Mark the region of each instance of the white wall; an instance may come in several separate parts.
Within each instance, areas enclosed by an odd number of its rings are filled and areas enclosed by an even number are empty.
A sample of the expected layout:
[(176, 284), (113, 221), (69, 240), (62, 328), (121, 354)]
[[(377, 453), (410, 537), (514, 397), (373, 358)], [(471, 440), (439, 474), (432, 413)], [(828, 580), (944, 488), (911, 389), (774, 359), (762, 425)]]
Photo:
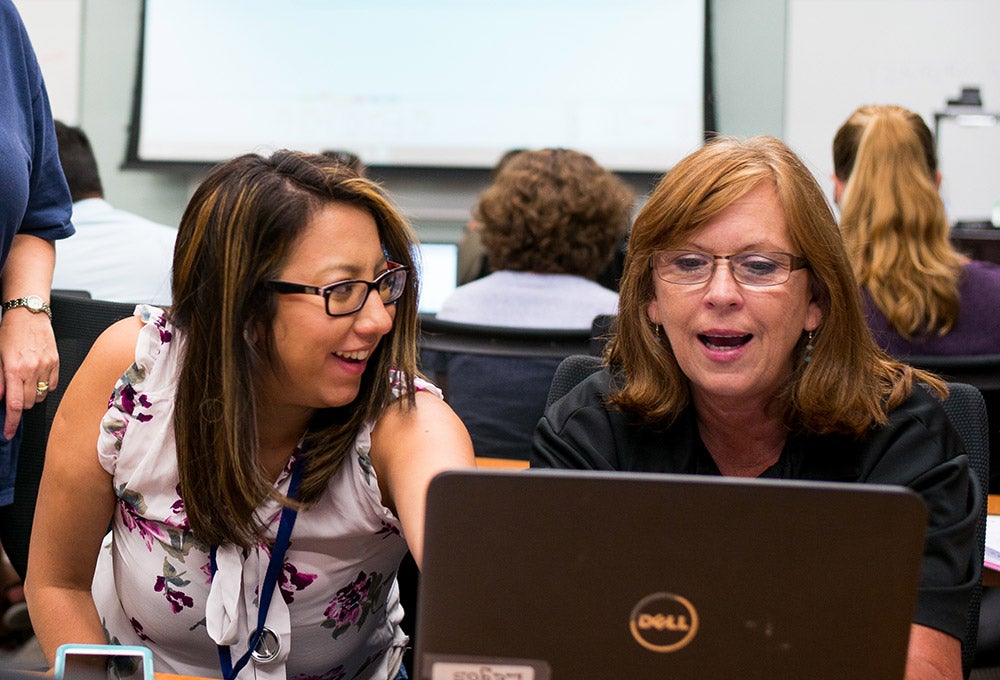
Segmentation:
[[(835, 132), (857, 106), (868, 104), (899, 104), (919, 113), (933, 130), (934, 112), (944, 110), (948, 99), (958, 97), (963, 86), (980, 85), (985, 108), (1000, 112), (1000, 40), (996, 39), (1000, 21), (1000, 3), (996, 0), (788, 0), (787, 80), (785, 106), (785, 141), (805, 159), (827, 191), (832, 196), (832, 167), (831, 144)], [(941, 144), (941, 167), (947, 187), (949, 176), (961, 173), (981, 178), (989, 174), (1000, 181), (1000, 157), (983, 154), (978, 160), (970, 154), (957, 155)], [(983, 131), (983, 139), (993, 144), (994, 130)], [(1000, 196), (1000, 185), (994, 197), (986, 197), (987, 206)]]
[[(78, 122), (92, 139), (109, 200), (120, 206), (166, 224), (177, 224), (193, 185), (199, 178), (189, 172), (138, 170), (120, 168), (125, 156), (132, 92), (137, 63), (141, 0), (14, 0), (23, 13), (37, 13), (44, 21), (62, 21), (61, 15), (72, 11), (67, 6), (81, 6), (77, 110), (60, 94), (52, 94), (57, 117)], [(716, 102), (719, 132), (742, 135), (758, 133), (781, 135), (783, 115), (785, 0), (712, 0), (715, 38)], [(424, 238), (448, 238), (457, 235), (477, 194), (486, 185), (486, 173), (442, 173), (428, 170), (387, 172), (378, 177), (412, 219)], [(656, 177), (630, 178), (637, 193), (647, 193)], [(44, 45), (49, 39), (30, 27), (32, 38)], [(44, 12), (33, 12), (34, 6), (51, 3), (58, 7)], [(50, 87), (61, 90), (63, 85), (53, 82)]]
[(79, 107), (82, 25), (82, 0), (14, 0), (14, 5), (18, 10), (27, 29), (45, 78), (51, 105), (61, 119), (68, 124), (75, 125), (79, 118)]

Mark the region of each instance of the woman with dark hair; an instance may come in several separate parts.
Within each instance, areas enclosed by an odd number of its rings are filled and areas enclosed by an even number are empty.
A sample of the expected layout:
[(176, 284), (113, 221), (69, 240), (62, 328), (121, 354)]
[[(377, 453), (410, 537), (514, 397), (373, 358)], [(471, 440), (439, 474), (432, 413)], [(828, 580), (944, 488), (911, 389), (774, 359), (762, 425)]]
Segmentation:
[(250, 154), (218, 165), (197, 189), (181, 221), (173, 264), (173, 306), (166, 311), (145, 305), (102, 335), (68, 388), (53, 426), (32, 538), (27, 595), (38, 638), (49, 660), (62, 642), (144, 644), (153, 650), (157, 670), (197, 676), (264, 678), (405, 678), (400, 660), (406, 646), (394, 572), (408, 548), (420, 563), (425, 489), (432, 476), (444, 468), (473, 465), (471, 445), (463, 425), (416, 370), (417, 283), (410, 255), (415, 235), (377, 186), (327, 156), (280, 151), (267, 158)]
[(835, 198), (841, 209), (840, 226), (854, 270), (862, 291), (866, 317), (878, 344), (895, 356), (1000, 354), (1000, 316), (996, 313), (1000, 292), (1000, 264), (970, 260), (956, 249), (949, 240), (950, 224), (938, 190), (941, 180), (933, 137), (920, 115), (895, 105), (871, 105), (858, 108), (837, 131), (833, 144)]
[(548, 409), (535, 434), (532, 456), (533, 466), (842, 481), (908, 486), (921, 495), (931, 510), (916, 615), (911, 631), (907, 678), (962, 678), (961, 649), (970, 597), (980, 577), (981, 560), (974, 541), (980, 495), (961, 443), (939, 401), (947, 389), (939, 379), (892, 360), (873, 343), (864, 320), (858, 289), (832, 213), (810, 171), (783, 143), (767, 136), (743, 141), (720, 137), (681, 161), (662, 179), (633, 225), (622, 286), (617, 333), (606, 348), (606, 368), (581, 383)]

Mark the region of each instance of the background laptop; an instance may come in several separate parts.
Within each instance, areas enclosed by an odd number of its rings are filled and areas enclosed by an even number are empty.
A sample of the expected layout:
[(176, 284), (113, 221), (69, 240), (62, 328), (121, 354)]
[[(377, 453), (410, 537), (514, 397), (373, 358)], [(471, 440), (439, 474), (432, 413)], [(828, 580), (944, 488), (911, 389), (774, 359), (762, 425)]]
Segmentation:
[(418, 313), (427, 314), (436, 314), (443, 302), (457, 286), (458, 258), (458, 245), (453, 242), (421, 242), (417, 255), (417, 265), (420, 269), (421, 292), (418, 307)]
[(522, 472), (476, 470), (444, 473), (433, 480), (429, 489), (416, 642), (416, 677), (422, 680), (462, 677), (544, 679), (779, 678), (898, 680), (903, 676), (926, 524), (926, 509), (920, 496), (904, 488), (672, 475), (532, 470)]

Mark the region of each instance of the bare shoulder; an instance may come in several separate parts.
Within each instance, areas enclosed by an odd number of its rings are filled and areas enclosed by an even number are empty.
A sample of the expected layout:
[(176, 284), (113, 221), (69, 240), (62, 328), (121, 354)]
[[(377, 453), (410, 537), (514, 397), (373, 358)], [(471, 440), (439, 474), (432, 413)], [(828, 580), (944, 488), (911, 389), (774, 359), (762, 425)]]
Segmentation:
[(386, 408), (376, 421), (371, 437), (371, 457), (384, 504), (400, 519), (409, 548), (417, 563), (421, 564), (425, 498), (430, 480), (440, 472), (451, 469), (475, 467), (475, 462), (471, 440), (463, 423), (444, 400), (432, 393), (423, 391), (416, 393), (413, 404), (395, 403)]
[(388, 405), (377, 417), (373, 432), (373, 437), (381, 433), (394, 432), (398, 434), (413, 430), (417, 432), (425, 431), (443, 430), (447, 431), (457, 425), (464, 430), (464, 426), (449, 405), (441, 398), (430, 392), (421, 390), (416, 393), (412, 406), (404, 399), (397, 400)]
[(111, 387), (135, 360), (135, 350), (138, 337), (143, 325), (139, 318), (132, 316), (116, 322), (103, 331), (94, 343), (67, 389), (68, 395), (74, 383), (86, 382), (92, 385), (100, 385), (99, 389), (104, 390), (110, 381)]
[(471, 441), (465, 426), (448, 404), (441, 398), (431, 392), (419, 391), (415, 396), (413, 405), (408, 405), (405, 400), (399, 400), (386, 407), (377, 419), (372, 432), (373, 455), (390, 454), (395, 451), (422, 452), (441, 451), (442, 445), (449, 454), (464, 458), (467, 451), (471, 461)]
[(94, 349), (112, 352), (126, 352), (133, 354), (139, 333), (143, 326), (143, 322), (136, 316), (130, 316), (112, 324), (102, 332), (95, 342)]

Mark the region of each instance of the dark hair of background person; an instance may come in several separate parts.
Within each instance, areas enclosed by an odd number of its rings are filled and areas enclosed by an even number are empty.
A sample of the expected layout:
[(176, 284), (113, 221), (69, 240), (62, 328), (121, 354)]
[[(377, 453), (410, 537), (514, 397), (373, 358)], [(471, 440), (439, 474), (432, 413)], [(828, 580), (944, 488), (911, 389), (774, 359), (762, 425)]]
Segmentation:
[(56, 134), (60, 162), (70, 190), (72, 201), (76, 202), (88, 198), (103, 198), (104, 192), (96, 159), (89, 138), (79, 127), (70, 126), (56, 119), (54, 123)]
[(322, 155), (326, 156), (335, 160), (341, 164), (352, 170), (360, 176), (365, 176), (367, 169), (360, 156), (352, 152), (344, 150), (338, 150), (332, 149), (321, 151)]
[(254, 386), (263, 366), (275, 360), (271, 328), (277, 304), (264, 282), (278, 277), (291, 249), (314, 215), (326, 205), (341, 203), (358, 208), (372, 215), (387, 258), (411, 268), (406, 290), (397, 303), (393, 327), (370, 356), (357, 399), (347, 407), (318, 411), (307, 433), (308, 456), (298, 498), (305, 507), (317, 499), (354, 441), (357, 431), (391, 401), (390, 370), (395, 370), (403, 392), (412, 402), (416, 372), (417, 304), (418, 280), (410, 254), (417, 240), (412, 230), (379, 187), (330, 157), (282, 150), (266, 158), (250, 153), (215, 166), (195, 191), (180, 222), (173, 265), (173, 302), (167, 316), (186, 334), (186, 352), (176, 392), (175, 427), (181, 492), (195, 534), (212, 545), (232, 542), (243, 547), (260, 538), (262, 529), (255, 511), (263, 500), (275, 493), (271, 482), (257, 464), (258, 434), (255, 430)]
[(888, 410), (902, 402), (910, 393), (914, 380), (920, 378), (944, 395), (945, 386), (940, 380), (890, 359), (873, 341), (862, 311), (861, 297), (832, 211), (815, 178), (798, 157), (779, 140), (762, 136), (743, 140), (719, 136), (677, 164), (658, 184), (632, 227), (625, 272), (621, 284), (617, 333), (605, 349), (609, 363), (621, 367), (624, 382), (612, 397), (612, 404), (648, 423), (671, 422), (690, 402), (690, 389), (668, 342), (661, 342), (646, 312), (655, 292), (649, 258), (658, 250), (681, 247), (714, 217), (762, 184), (772, 184), (784, 213), (793, 249), (806, 258), (813, 296), (823, 312), (823, 319), (810, 343), (814, 346), (809, 363), (801, 360), (807, 341), (805, 333), (796, 350), (794, 374), (780, 398), (788, 427), (818, 434), (840, 432), (861, 436), (875, 424), (886, 424)]
[(844, 184), (840, 202), (840, 225), (856, 277), (895, 331), (907, 339), (932, 332), (943, 336), (951, 330), (960, 313), (959, 283), (964, 259), (949, 240), (950, 224), (940, 195), (936, 153), (932, 133), (919, 115), (900, 106), (869, 106), (859, 107), (837, 131), (833, 144), (835, 178)]
[(513, 148), (504, 152), (490, 171), (490, 179), (495, 180), (497, 176), (504, 167), (520, 153), (529, 149), (523, 148)]
[(616, 245), (628, 228), (635, 196), (623, 181), (586, 154), (566, 149), (544, 149), (535, 151), (522, 151), (506, 162), (490, 185), (480, 196), (473, 212), (474, 218), (482, 224), (482, 240), (492, 271), (505, 270), (570, 274), (592, 279), (610, 262)]

